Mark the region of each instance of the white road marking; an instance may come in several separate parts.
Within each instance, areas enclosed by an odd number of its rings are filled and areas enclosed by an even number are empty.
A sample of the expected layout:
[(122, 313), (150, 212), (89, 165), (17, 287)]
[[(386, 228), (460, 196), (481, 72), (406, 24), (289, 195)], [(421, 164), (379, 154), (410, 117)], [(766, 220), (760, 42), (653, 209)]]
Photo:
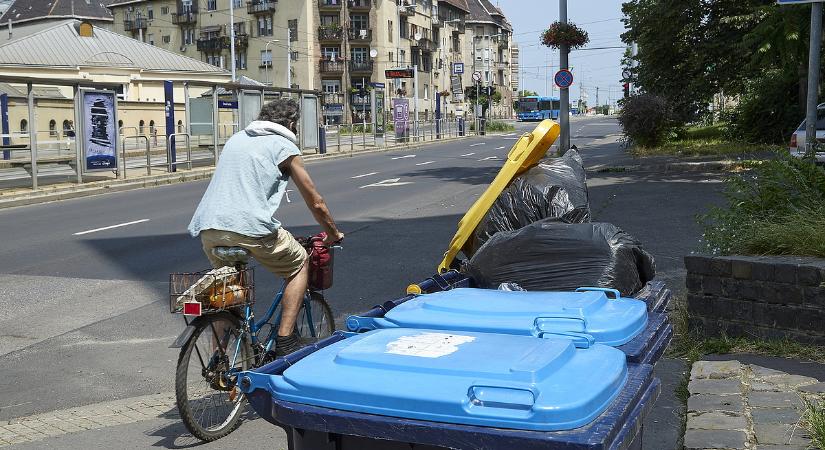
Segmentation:
[(500, 159), (496, 156), (491, 156), (478, 160), (481, 161), (493, 160), (497, 160)]
[(424, 162), (415, 164), (417, 166), (421, 166), (431, 164), (435, 162), (436, 161), (426, 161), (428, 162)]
[(410, 184), (414, 182), (400, 182), (400, 178), (395, 178), (391, 179), (383, 180), (379, 182), (366, 185), (359, 187), (359, 189), (370, 187), (385, 187), (398, 186)]
[(508, 137), (504, 139), (511, 140), (517, 140), (521, 138), (519, 137)]
[(406, 155), (397, 157), (390, 158), (393, 160), (395, 160), (407, 158), (413, 158), (416, 156), (413, 154), (408, 154), (410, 155)]
[(75, 233), (72, 234), (76, 236), (88, 234), (101, 231), (113, 229), (150, 221), (150, 219), (143, 219), (124, 223), (118, 224), (110, 226), (93, 229)]
[(483, 145), (487, 144), (484, 142), (479, 142), (481, 143), (470, 144), (469, 146), (471, 147), (476, 146)]
[(475, 155), (475, 152), (471, 152), (466, 154), (460, 155), (460, 157), (466, 157), (470, 156)]
[(378, 172), (372, 172), (364, 174), (363, 174), (351, 177), (351, 179), (356, 179), (365, 177), (378, 174)]
[(496, 150), (506, 149), (505, 148), (505, 146), (499, 146), (501, 147), (497, 147)]

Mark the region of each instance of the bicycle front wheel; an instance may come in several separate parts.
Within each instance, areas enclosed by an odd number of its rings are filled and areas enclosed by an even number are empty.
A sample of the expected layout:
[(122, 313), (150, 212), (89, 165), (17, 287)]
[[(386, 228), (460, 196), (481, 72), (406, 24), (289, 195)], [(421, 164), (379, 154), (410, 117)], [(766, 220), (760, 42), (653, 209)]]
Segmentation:
[(335, 324), (331, 308), (320, 292), (308, 291), (299, 312), (296, 324), (296, 328), (303, 344), (307, 345), (329, 336), (335, 331)]
[(223, 312), (199, 317), (194, 323), (195, 329), (189, 340), (182, 349), (179, 357), (176, 374), (176, 399), (181, 418), (187, 429), (197, 438), (207, 442), (216, 440), (234, 431), (240, 424), (240, 416), (246, 404), (246, 399), (237, 386), (237, 372), (251, 368), (254, 362), (253, 352), (247, 335), (241, 332), (241, 324), (238, 318), (227, 312)]

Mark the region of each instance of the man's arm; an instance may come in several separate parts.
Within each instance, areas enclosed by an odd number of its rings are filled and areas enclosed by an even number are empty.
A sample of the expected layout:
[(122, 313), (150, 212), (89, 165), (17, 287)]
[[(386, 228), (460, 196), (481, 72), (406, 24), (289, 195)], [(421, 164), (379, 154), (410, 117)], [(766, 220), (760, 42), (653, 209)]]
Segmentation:
[(324, 200), (315, 187), (313, 182), (305, 168), (301, 156), (292, 156), (283, 162), (280, 166), (282, 171), (289, 173), (296, 186), (313, 216), (318, 223), (326, 232), (328, 237), (325, 243), (329, 244), (339, 241), (344, 238), (344, 234), (339, 231), (332, 217)]

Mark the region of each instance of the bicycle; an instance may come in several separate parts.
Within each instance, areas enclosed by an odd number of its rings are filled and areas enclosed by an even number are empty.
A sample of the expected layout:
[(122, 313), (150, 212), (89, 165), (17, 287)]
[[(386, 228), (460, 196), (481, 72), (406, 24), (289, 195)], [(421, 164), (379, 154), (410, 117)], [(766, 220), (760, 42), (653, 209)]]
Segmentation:
[[(256, 322), (252, 306), (254, 302), (254, 271), (249, 265), (249, 253), (241, 247), (217, 247), (212, 250), (214, 256), (226, 264), (226, 268), (194, 273), (178, 273), (170, 275), (170, 299), (173, 313), (182, 313), (187, 326), (170, 348), (181, 348), (176, 369), (175, 386), (177, 406), (183, 423), (192, 435), (205, 442), (213, 441), (229, 434), (239, 426), (246, 399), (237, 387), (237, 373), (261, 366), (274, 360), (271, 352), (276, 342), (281, 313), (280, 306), (284, 289), (283, 284), (262, 319)], [(299, 311), (296, 329), (304, 345), (331, 335), (336, 330), (331, 309), (320, 290), (309, 285)], [(313, 251), (313, 242), (320, 237), (298, 239), (309, 252)], [(196, 295), (196, 288), (200, 282), (201, 287), (211, 284), (211, 289)], [(330, 252), (339, 246), (328, 247)], [(267, 336), (261, 339), (266, 328)]]

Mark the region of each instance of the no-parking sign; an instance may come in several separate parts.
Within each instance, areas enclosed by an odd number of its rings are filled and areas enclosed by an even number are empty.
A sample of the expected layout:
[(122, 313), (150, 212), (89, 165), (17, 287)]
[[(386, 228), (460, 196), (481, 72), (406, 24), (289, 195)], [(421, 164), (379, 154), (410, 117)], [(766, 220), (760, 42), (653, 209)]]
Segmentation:
[(555, 84), (561, 89), (566, 89), (570, 87), (573, 83), (573, 73), (566, 69), (562, 69), (555, 73), (554, 80)]

